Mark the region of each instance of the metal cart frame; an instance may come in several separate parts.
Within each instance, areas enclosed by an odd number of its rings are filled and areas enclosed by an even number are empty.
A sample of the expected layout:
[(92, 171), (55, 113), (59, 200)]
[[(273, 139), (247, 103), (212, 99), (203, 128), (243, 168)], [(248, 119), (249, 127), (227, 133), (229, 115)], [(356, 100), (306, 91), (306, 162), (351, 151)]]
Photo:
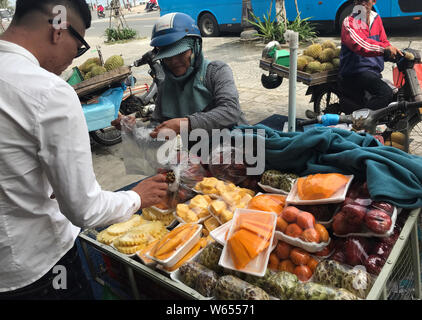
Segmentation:
[[(418, 299), (422, 299), (421, 282), (421, 275), (420, 258), (418, 240), (418, 218), (422, 209), (418, 208), (410, 212), (409, 216), (391, 253), (387, 261), (372, 287), (367, 297), (367, 300), (385, 299), (397, 298)], [(169, 290), (184, 299), (203, 299), (203, 297), (194, 290), (187, 286), (171, 279), (167, 276), (143, 264), (134, 258), (130, 258), (107, 245), (101, 243), (96, 240), (96, 235), (98, 231), (91, 229), (86, 229), (80, 233), (79, 239), (93, 279), (98, 283), (103, 286), (108, 284), (96, 271), (94, 265), (89, 253), (89, 248), (92, 248), (111, 258), (115, 259), (124, 266), (129, 284), (129, 288), (134, 299), (141, 299), (141, 289), (135, 280), (135, 273), (138, 273), (147, 278), (153, 281), (156, 285), (164, 290)], [(404, 293), (396, 292), (394, 282), (407, 280), (412, 286), (408, 285)], [(403, 266), (403, 257), (405, 254), (410, 255), (410, 261), (405, 261)], [(398, 276), (407, 278), (405, 279), (397, 278)], [(404, 275), (402, 270), (407, 270)]]

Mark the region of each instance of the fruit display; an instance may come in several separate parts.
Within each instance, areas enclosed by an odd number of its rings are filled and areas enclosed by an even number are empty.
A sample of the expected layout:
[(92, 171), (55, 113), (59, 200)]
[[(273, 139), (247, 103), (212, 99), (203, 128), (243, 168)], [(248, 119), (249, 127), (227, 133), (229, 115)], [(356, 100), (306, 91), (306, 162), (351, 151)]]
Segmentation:
[(150, 207), (142, 209), (142, 216), (145, 220), (154, 221), (159, 221), (163, 223), (166, 227), (172, 225), (174, 221), (175, 223), (175, 218), (172, 211), (164, 210), (154, 207)]
[(290, 191), (295, 181), (298, 177), (296, 174), (283, 173), (277, 170), (266, 170), (262, 175), (259, 183), (265, 186), (269, 186), (273, 188), (278, 189), (287, 193)]
[(207, 195), (197, 195), (186, 203), (181, 204), (177, 204), (176, 209), (176, 214), (178, 218), (182, 220), (181, 222), (185, 223), (196, 222), (200, 221), (210, 215), (208, 208), (212, 201), (212, 199)]
[(356, 183), (351, 186), (346, 195), (346, 199), (341, 205), (338, 211), (334, 216), (332, 226), (334, 234), (338, 236), (358, 235), (365, 236), (388, 236), (392, 234), (396, 218), (396, 210), (394, 206), (386, 202), (375, 202), (371, 200), (365, 184)]
[(212, 150), (211, 155), (209, 162), (208, 168), (211, 173), (213, 177), (225, 181), (229, 181), (236, 184), (240, 184), (242, 182), (247, 179), (247, 167), (244, 163), (237, 163), (236, 153), (238, 154), (244, 151), (232, 146), (218, 146), (216, 149)]
[(198, 256), (198, 257), (197, 261), (204, 266), (218, 273), (218, 274), (222, 274), (223, 270), (223, 268), (218, 264), (223, 250), (222, 246), (215, 242), (211, 242), (204, 248)]
[(297, 192), (300, 200), (310, 200), (327, 199), (346, 186), (350, 179), (344, 175), (337, 173), (328, 173), (326, 174), (319, 174), (309, 175), (305, 177), (301, 177), (297, 179)]
[(122, 66), (124, 65), (124, 61), (121, 55), (115, 55), (110, 57), (105, 61), (104, 65), (102, 65), (100, 58), (96, 57), (87, 59), (85, 62), (78, 67), (85, 80), (87, 80), (96, 76), (104, 74), (107, 72)]
[(329, 71), (338, 69), (340, 64), (340, 49), (332, 40), (328, 40), (321, 43), (314, 43), (306, 48), (303, 52), (303, 54), (298, 57), (297, 64), (297, 70), (312, 74), (325, 71)]
[(272, 212), (276, 213), (278, 215), (281, 213), (284, 207), (286, 198), (284, 195), (272, 194), (261, 194), (252, 198), (249, 202), (247, 208), (252, 210)]
[(120, 67), (124, 65), (124, 60), (121, 55), (113, 55), (106, 60), (104, 64), (104, 68), (108, 71), (110, 71)]
[(345, 289), (335, 288), (317, 283), (311, 282), (305, 283), (299, 283), (296, 288), (291, 298), (294, 300), (356, 300), (360, 299), (357, 296)]
[(299, 210), (306, 211), (311, 213), (314, 215), (316, 222), (325, 225), (331, 224), (330, 223), (339, 205), (338, 203), (328, 203), (330, 204), (310, 205), (295, 205)]
[(314, 273), (312, 281), (318, 283), (334, 287), (346, 289), (360, 298), (365, 299), (371, 288), (374, 280), (370, 274), (364, 270), (355, 267), (353, 269), (333, 260), (322, 260), (317, 266)]
[[(235, 269), (241, 271), (253, 260), (270, 247), (273, 237), (273, 232), (276, 220), (274, 215), (272, 213), (243, 211), (245, 212), (238, 212), (236, 217), (232, 224), (227, 242), (227, 252)], [(266, 260), (262, 266), (266, 267)], [(260, 269), (258, 265), (256, 269)]]
[(226, 275), (219, 278), (215, 286), (214, 291), (215, 298), (218, 300), (269, 300), (269, 294), (262, 289), (232, 275)]
[(175, 271), (192, 258), (203, 248), (207, 245), (208, 242), (206, 238), (203, 237), (193, 246), (191, 250), (187, 253), (177, 262), (174, 265), (170, 267), (163, 267), (165, 271), (171, 272)]
[(209, 218), (205, 220), (203, 224), (206, 230), (210, 233), (215, 229), (219, 227), (221, 225), (215, 217), (209, 217)]
[(194, 261), (189, 261), (182, 265), (179, 270), (181, 279), (183, 283), (197, 291), (201, 294), (206, 297), (210, 297), (214, 295), (214, 289), (217, 283), (218, 279), (217, 273), (213, 271)]
[(329, 244), (330, 238), (328, 231), (323, 225), (317, 224), (313, 215), (306, 211), (302, 211), (294, 206), (286, 206), (277, 219), (277, 224), (276, 231), (278, 231), (278, 238), (288, 243), (302, 248), (310, 252), (316, 252), (321, 250)]
[(269, 269), (288, 272), (292, 274), (296, 275), (299, 280), (305, 282), (309, 280), (312, 276), (317, 264), (318, 264), (318, 260), (312, 257), (309, 253), (304, 250), (300, 248), (295, 247), (287, 243), (282, 241), (278, 241), (276, 247), (270, 256), (268, 267)]
[(117, 223), (113, 224), (107, 228), (98, 233), (96, 239), (100, 242), (109, 245), (111, 245), (114, 240), (127, 232), (132, 228), (142, 224), (146, 222), (140, 215), (134, 214), (130, 219), (124, 222)]
[(170, 232), (165, 236), (153, 247), (149, 253), (150, 256), (155, 258), (159, 260), (166, 260), (173, 256), (178, 249), (185, 244), (193, 237), (200, 226), (196, 224), (188, 223), (190, 224), (183, 224), (177, 227)]

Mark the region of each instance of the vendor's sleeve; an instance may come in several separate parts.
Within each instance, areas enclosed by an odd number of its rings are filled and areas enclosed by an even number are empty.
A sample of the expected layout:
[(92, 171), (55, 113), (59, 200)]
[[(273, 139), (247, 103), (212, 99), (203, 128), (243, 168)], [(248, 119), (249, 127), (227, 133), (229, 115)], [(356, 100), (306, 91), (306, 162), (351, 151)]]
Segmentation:
[(212, 88), (213, 100), (213, 108), (205, 112), (198, 112), (188, 116), (190, 123), (191, 129), (202, 128), (207, 130), (229, 128), (237, 125), (242, 118), (242, 113), (240, 108), (238, 91), (235, 84), (232, 71), (227, 64), (220, 62), (218, 64), (210, 65), (207, 73), (210, 72), (209, 76), (210, 80), (210, 87)]
[(102, 190), (96, 179), (93, 166), (89, 135), (85, 118), (78, 98), (75, 92), (71, 90), (67, 84), (63, 82), (50, 91), (46, 103), (38, 114), (36, 130), (36, 135), (39, 139), (39, 148), (38, 155), (43, 168), (53, 189), (61, 211), (74, 225), (81, 227), (94, 227), (106, 225), (126, 220), (140, 208), (141, 200), (137, 193), (133, 191), (112, 192)]

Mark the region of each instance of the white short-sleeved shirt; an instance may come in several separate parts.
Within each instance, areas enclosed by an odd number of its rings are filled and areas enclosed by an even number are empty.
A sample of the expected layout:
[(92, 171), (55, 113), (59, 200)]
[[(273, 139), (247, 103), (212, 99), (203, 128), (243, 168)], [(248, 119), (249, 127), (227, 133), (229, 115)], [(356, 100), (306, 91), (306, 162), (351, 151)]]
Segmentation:
[[(132, 191), (118, 192), (102, 191), (97, 181), (93, 169), (88, 130), (80, 102), (73, 88), (59, 77), (41, 68), (37, 59), (26, 49), (10, 42), (0, 40), (0, 292), (11, 291), (33, 283), (47, 273), (73, 245), (81, 227), (102, 226), (126, 220), (140, 208), (141, 200), (137, 193)], [(52, 192), (57, 198), (50, 199)]]

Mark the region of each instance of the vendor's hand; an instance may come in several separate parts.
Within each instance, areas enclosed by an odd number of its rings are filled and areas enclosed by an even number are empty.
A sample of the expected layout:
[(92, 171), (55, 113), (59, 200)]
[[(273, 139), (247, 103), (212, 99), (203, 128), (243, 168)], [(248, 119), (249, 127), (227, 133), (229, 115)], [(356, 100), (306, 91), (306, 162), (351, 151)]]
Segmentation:
[(115, 127), (116, 129), (121, 130), (121, 123), (122, 119), (126, 118), (131, 126), (136, 124), (136, 118), (133, 116), (126, 116), (120, 114), (120, 112), (117, 119), (116, 119), (111, 122), (111, 125)]
[(397, 48), (393, 46), (388, 46), (390, 47), (385, 48), (385, 50), (389, 50), (392, 56), (395, 57), (398, 55), (404, 56), (402, 55), (404, 55), (402, 51)]
[(141, 199), (141, 208), (146, 208), (157, 204), (163, 201), (163, 200), (167, 195), (168, 184), (166, 181), (166, 176), (163, 174), (158, 174), (158, 175), (148, 178), (142, 181), (131, 189), (140, 195)]
[(165, 130), (171, 130), (175, 132), (176, 134), (180, 134), (181, 124), (182, 121), (186, 121), (188, 124), (188, 118), (176, 118), (165, 121), (156, 127), (153, 132), (149, 133), (152, 138), (156, 138), (157, 137), (159, 132)]

